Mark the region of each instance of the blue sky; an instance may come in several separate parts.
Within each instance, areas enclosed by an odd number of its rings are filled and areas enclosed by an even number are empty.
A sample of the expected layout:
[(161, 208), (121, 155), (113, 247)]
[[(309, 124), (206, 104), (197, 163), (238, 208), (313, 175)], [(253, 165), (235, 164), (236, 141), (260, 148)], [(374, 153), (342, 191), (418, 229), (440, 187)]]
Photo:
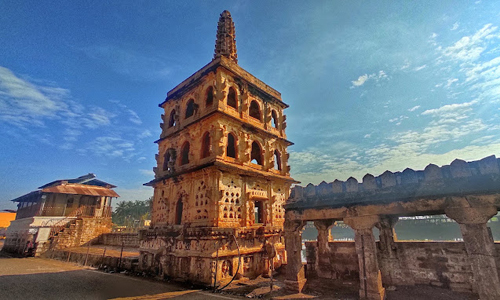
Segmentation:
[(283, 100), (291, 106), (287, 111), (287, 136), (296, 144), (290, 148), (292, 176), (303, 183), (340, 180), (353, 176), (360, 180), (366, 172), (377, 176), (386, 170), (401, 171), (407, 168), (422, 169), (429, 163), (448, 164), (455, 158), (474, 160), (493, 154), (500, 156), (500, 4), (496, 1), (268, 1), (2, 1), (0, 8), (0, 209), (13, 207), (9, 200), (52, 180), (75, 177), (91, 172), (101, 179), (117, 185), (122, 200), (148, 199), (153, 189), (141, 185), (152, 179), (157, 148), (153, 141), (159, 137), (160, 109), (157, 105), (163, 101), (167, 91), (212, 60), (218, 16), (225, 9), (230, 11), (235, 22), (239, 65), (282, 93)]

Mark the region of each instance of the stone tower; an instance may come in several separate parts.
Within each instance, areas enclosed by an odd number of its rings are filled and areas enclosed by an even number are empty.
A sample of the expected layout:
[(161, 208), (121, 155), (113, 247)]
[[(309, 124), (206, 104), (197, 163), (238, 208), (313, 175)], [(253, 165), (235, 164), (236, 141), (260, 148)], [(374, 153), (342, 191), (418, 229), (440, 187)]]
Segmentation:
[(155, 179), (146, 184), (154, 188), (154, 198), (152, 206), (152, 220), (150, 229), (141, 232), (140, 268), (176, 279), (208, 284), (219, 284), (229, 280), (234, 276), (254, 277), (267, 272), (270, 265), (268, 252), (273, 244), (276, 254), (272, 260), (275, 267), (286, 261), (283, 237), (284, 212), (283, 205), (288, 198), (290, 186), (294, 181), (289, 175), (287, 147), (292, 144), (285, 136), (286, 121), (283, 111), (288, 106), (280, 99), (282, 95), (237, 65), (237, 58), (234, 23), (228, 10), (221, 14), (218, 23), (214, 57), (212, 61), (168, 92), (166, 99), (159, 106), (163, 109), (160, 138), (156, 142), (160, 150), (156, 156)]

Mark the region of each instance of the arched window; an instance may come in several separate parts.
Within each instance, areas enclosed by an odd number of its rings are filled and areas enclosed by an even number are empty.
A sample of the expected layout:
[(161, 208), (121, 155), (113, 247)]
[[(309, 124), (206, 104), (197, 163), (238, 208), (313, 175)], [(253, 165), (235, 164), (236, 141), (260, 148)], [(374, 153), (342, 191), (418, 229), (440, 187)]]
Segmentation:
[(167, 150), (164, 155), (163, 171), (168, 171), (170, 169), (169, 166), (169, 162), (170, 162), (172, 158), (169, 150)]
[(277, 170), (281, 170), (281, 155), (278, 150), (275, 150), (274, 153), (275, 162), (274, 163), (274, 168)]
[(175, 126), (176, 124), (176, 113), (175, 109), (173, 109), (170, 114), (169, 119), (168, 126), (169, 128)]
[(278, 129), (278, 119), (277, 114), (275, 110), (272, 110), (272, 111), (273, 127), (277, 129)]
[(188, 163), (189, 163), (189, 156), (190, 146), (189, 142), (185, 142), (182, 147), (181, 152), (181, 161), (180, 165), (184, 165)]
[(206, 107), (211, 106), (213, 104), (214, 94), (213, 87), (211, 86), (207, 89), (206, 94)]
[(260, 121), (261, 119), (260, 107), (257, 101), (253, 100), (250, 105), (249, 109), (249, 113), (250, 117), (252, 117)]
[(179, 199), (176, 204), (176, 205), (175, 224), (178, 225), (182, 224), (182, 220), (183, 206), (182, 198), (179, 198)]
[(261, 147), (258, 142), (254, 141), (252, 144), (251, 157), (251, 162), (260, 165), (262, 165), (262, 158)]
[(234, 158), (237, 158), (236, 144), (236, 140), (233, 134), (229, 132), (227, 140), (226, 156)]
[(203, 135), (202, 140), (202, 147), (201, 158), (205, 158), (209, 156), (210, 154), (210, 147), (211, 141), (209, 132), (207, 132)]
[(194, 114), (195, 104), (193, 99), (190, 99), (187, 104), (186, 107), (185, 119), (186, 118), (190, 117)]
[(232, 107), (236, 109), (237, 109), (237, 105), (236, 92), (234, 88), (230, 86), (227, 98), (227, 105)]

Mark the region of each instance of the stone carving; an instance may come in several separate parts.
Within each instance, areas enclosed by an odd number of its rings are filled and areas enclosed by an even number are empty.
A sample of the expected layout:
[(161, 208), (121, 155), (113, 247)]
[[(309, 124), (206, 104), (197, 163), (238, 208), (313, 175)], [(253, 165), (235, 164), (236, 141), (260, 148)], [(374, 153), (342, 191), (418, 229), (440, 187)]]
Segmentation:
[[(279, 266), (286, 261), (283, 240), (279, 238), (283, 231), (285, 199), (289, 198), (290, 186), (294, 181), (289, 174), (287, 146), (291, 144), (286, 138), (284, 131), (269, 127), (265, 124), (269, 119), (269, 105), (284, 120), (283, 110), (288, 106), (281, 99), (280, 94), (237, 65), (233, 23), (229, 12), (225, 11), (219, 20), (214, 60), (167, 93), (167, 99), (159, 105), (163, 108), (162, 122), (169, 126), (163, 126), (160, 139), (156, 141), (159, 150), (156, 156), (155, 178), (147, 184), (155, 189), (153, 202), (151, 227), (142, 233), (140, 265), (144, 271), (157, 272), (173, 278), (212, 285), (217, 278), (217, 283), (231, 278), (236, 269), (233, 264), (237, 261), (237, 249), (235, 239), (240, 246), (241, 253), (245, 253), (246, 263), (238, 272), (247, 278), (261, 275), (265, 267), (261, 244), (266, 239), (273, 242), (277, 255), (274, 262)], [(268, 170), (272, 165), (274, 149), (280, 149), (283, 170)], [(256, 140), (260, 146), (260, 166), (251, 162), (252, 144)], [(259, 104), (261, 120), (249, 117), (249, 106), (252, 100)], [(231, 89), (236, 92), (237, 105), (227, 105)], [(188, 105), (194, 112), (186, 116)], [(151, 260), (152, 255), (158, 256), (158, 260)], [(158, 262), (162, 267), (154, 266), (154, 261)], [(213, 98), (207, 93), (213, 89)], [(230, 136), (234, 143), (228, 144)], [(156, 252), (163, 245), (162, 251)], [(216, 264), (216, 256), (220, 258)]]

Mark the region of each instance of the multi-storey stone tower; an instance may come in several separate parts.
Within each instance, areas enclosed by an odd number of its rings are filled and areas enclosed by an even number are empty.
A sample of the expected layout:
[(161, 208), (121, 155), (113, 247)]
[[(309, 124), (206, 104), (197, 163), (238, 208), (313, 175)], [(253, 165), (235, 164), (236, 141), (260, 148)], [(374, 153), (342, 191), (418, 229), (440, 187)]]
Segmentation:
[(151, 228), (141, 233), (141, 267), (173, 278), (209, 284), (228, 280), (238, 274), (247, 277), (252, 277), (266, 272), (269, 267), (268, 253), (272, 244), (277, 255), (273, 259), (275, 267), (286, 261), (283, 237), (284, 210), (283, 205), (288, 198), (290, 186), (294, 181), (289, 175), (287, 147), (292, 144), (285, 136), (286, 121), (283, 111), (288, 106), (280, 99), (282, 95), (237, 65), (237, 59), (234, 24), (229, 11), (224, 11), (220, 16), (213, 60), (170, 91), (160, 107), (164, 109), (161, 137), (157, 141), (160, 151), (156, 156), (155, 179), (146, 184), (154, 187)]

